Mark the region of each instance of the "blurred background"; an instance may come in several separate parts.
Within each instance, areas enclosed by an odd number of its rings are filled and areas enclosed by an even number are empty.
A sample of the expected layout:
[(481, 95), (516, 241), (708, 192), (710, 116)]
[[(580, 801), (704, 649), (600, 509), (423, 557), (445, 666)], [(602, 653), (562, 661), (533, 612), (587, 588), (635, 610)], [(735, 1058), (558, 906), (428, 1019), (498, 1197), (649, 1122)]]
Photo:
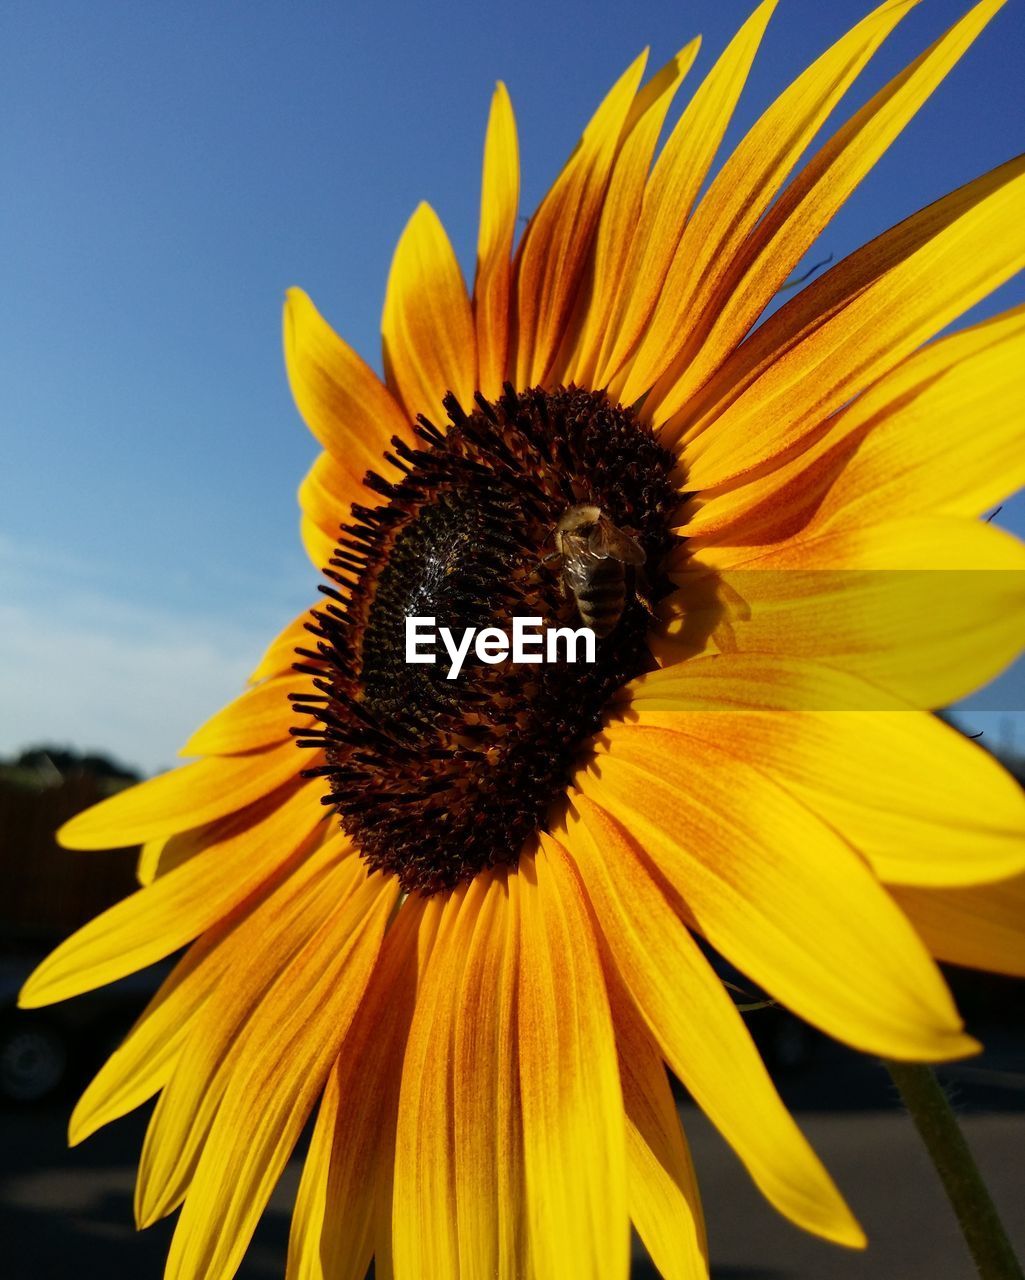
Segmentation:
[[(571, 0), (531, 5), (303, 2), (232, 5), (6, 0), (0, 8), (0, 128), (5, 304), (0, 313), (0, 1011), (0, 1219), (7, 1277), (160, 1276), (168, 1224), (136, 1237), (131, 1229), (132, 1172), (146, 1116), (133, 1116), (69, 1154), (63, 1144), (72, 1099), (157, 986), (163, 969), (45, 1012), (13, 1014), (21, 980), (51, 945), (134, 886), (134, 850), (72, 855), (55, 849), (51, 832), (70, 814), (132, 780), (170, 766), (187, 733), (236, 692), (274, 632), (313, 599), (316, 579), (298, 541), (294, 490), (316, 452), (289, 399), (280, 352), (280, 307), (286, 287), (301, 284), (344, 337), (379, 368), (379, 318), (390, 254), (407, 217), (422, 197), (438, 209), (469, 277), (473, 275), (482, 137), (494, 80), (506, 80), (518, 115), (523, 172), (521, 212), (534, 209), (602, 94), (645, 44), (656, 68), (699, 31), (706, 41), (687, 84), (694, 85), (750, 10), (750, 0), (642, 0), (629, 6)], [(681, 1098), (708, 1212), (716, 1280), (968, 1277), (972, 1270), (933, 1176), (880, 1068), (825, 1042), (777, 1008), (750, 1015), (781, 1088), (873, 1238), (868, 1256), (843, 1255), (778, 1221), (703, 1119)], [(839, 258), (898, 220), (1023, 149), (1025, 6), (1003, 10), (838, 216), (809, 260)], [(957, 972), (951, 978), (985, 1057), (943, 1069), (1004, 1213), (1018, 1225), (1025, 1182), (1025, 1044), (1021, 985)], [(724, 145), (735, 142), (785, 83), (867, 11), (861, 0), (782, 0)], [(951, 716), (1025, 777), (1025, 677), (1019, 666)], [(899, 27), (830, 120), (830, 132), (967, 8), (950, 0), (924, 0)], [(295, 1162), (240, 1274), (281, 1276)], [(965, 316), (963, 324), (1025, 301), (1025, 285), (1013, 281)], [(1025, 537), (1025, 499), (1007, 502), (994, 519)]]

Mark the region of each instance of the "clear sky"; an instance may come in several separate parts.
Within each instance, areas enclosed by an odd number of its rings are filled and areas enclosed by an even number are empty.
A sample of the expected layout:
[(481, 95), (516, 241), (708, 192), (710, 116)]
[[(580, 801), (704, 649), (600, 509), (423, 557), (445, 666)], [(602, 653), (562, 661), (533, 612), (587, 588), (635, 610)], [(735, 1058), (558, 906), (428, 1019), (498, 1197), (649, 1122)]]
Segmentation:
[[(280, 308), (285, 288), (300, 283), (348, 340), (379, 366), (378, 322), (391, 249), (414, 205), (425, 197), (439, 210), (466, 268), (472, 270), (484, 125), (493, 82), (506, 80), (517, 112), (524, 170), (522, 210), (533, 209), (608, 85), (646, 43), (657, 66), (697, 32), (705, 37), (692, 86), (751, 8), (751, 0), (639, 0), (631, 5), (572, 0), (511, 4), (335, 1), (222, 4), (125, 0), (5, 0), (0, 13), (4, 305), (0, 314), (0, 753), (41, 738), (106, 749), (149, 770), (167, 764), (192, 727), (233, 694), (273, 633), (312, 598), (315, 579), (298, 543), (295, 488), (316, 451), (291, 405), (280, 356)], [(1023, 149), (1025, 0), (1011, 0), (827, 231), (821, 247), (839, 257), (902, 217)], [(781, 0), (727, 142), (735, 140), (794, 74), (868, 10), (853, 0)], [(839, 122), (966, 9), (952, 0), (925, 0), (899, 27), (833, 118)], [(971, 314), (974, 319), (1025, 299), (1025, 285), (1015, 281)], [(1019, 497), (999, 518), (1025, 536), (1025, 503)], [(1025, 706), (1012, 677), (1007, 705)]]

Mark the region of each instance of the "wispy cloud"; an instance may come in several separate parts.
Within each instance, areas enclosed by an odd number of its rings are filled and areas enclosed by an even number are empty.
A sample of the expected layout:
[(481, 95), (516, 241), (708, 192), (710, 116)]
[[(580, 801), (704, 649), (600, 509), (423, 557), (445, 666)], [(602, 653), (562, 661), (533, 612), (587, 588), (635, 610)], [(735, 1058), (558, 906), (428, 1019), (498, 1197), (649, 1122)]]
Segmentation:
[(120, 597), (110, 588), (111, 576), (99, 567), (45, 551), (0, 538), (0, 753), (8, 754), (30, 744), (45, 741), (104, 751), (149, 772), (174, 764), (176, 752), (194, 729), (243, 688), (245, 679), (276, 632), (303, 606), (303, 592), (272, 590), (246, 608), (226, 609), (222, 617), (203, 611), (161, 609)]
[(48, 741), (108, 752), (149, 772), (172, 764), (177, 750), (196, 726), (239, 691), (269, 637), (164, 617), (136, 617), (131, 628), (114, 623), (108, 628), (20, 605), (0, 605), (0, 750), (6, 754), (32, 742)]

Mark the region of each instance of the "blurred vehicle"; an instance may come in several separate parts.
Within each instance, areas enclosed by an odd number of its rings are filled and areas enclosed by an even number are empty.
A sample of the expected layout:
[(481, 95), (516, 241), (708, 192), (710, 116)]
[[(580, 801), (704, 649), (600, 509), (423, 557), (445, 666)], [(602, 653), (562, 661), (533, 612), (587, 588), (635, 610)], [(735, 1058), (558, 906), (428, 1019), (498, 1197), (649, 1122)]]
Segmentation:
[(162, 962), (101, 989), (43, 1009), (23, 1010), (16, 1007), (18, 991), (43, 954), (8, 956), (0, 959), (0, 1100), (7, 1103), (33, 1103), (45, 1101), (67, 1088), (82, 1085), (119, 1043), (170, 970), (172, 961)]
[(135, 868), (137, 848), (84, 854), (59, 848), (53, 834), (73, 814), (136, 780), (139, 774), (105, 757), (48, 745), (27, 749), (14, 759), (0, 763), (0, 1099), (18, 1104), (44, 1100), (93, 1069), (121, 1038), (156, 987), (167, 965), (148, 970), (100, 991), (41, 1010), (17, 1010), (16, 1001), (21, 984), (50, 949), (90, 919), (137, 888)]

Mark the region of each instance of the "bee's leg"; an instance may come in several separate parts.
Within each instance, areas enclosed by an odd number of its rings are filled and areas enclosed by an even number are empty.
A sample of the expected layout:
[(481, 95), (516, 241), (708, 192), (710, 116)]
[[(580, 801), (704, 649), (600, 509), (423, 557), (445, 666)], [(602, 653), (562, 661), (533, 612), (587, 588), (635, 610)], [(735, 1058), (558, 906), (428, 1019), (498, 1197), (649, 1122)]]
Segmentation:
[(655, 607), (650, 595), (650, 584), (643, 568), (637, 567), (634, 574), (634, 595), (652, 620), (656, 617)]

